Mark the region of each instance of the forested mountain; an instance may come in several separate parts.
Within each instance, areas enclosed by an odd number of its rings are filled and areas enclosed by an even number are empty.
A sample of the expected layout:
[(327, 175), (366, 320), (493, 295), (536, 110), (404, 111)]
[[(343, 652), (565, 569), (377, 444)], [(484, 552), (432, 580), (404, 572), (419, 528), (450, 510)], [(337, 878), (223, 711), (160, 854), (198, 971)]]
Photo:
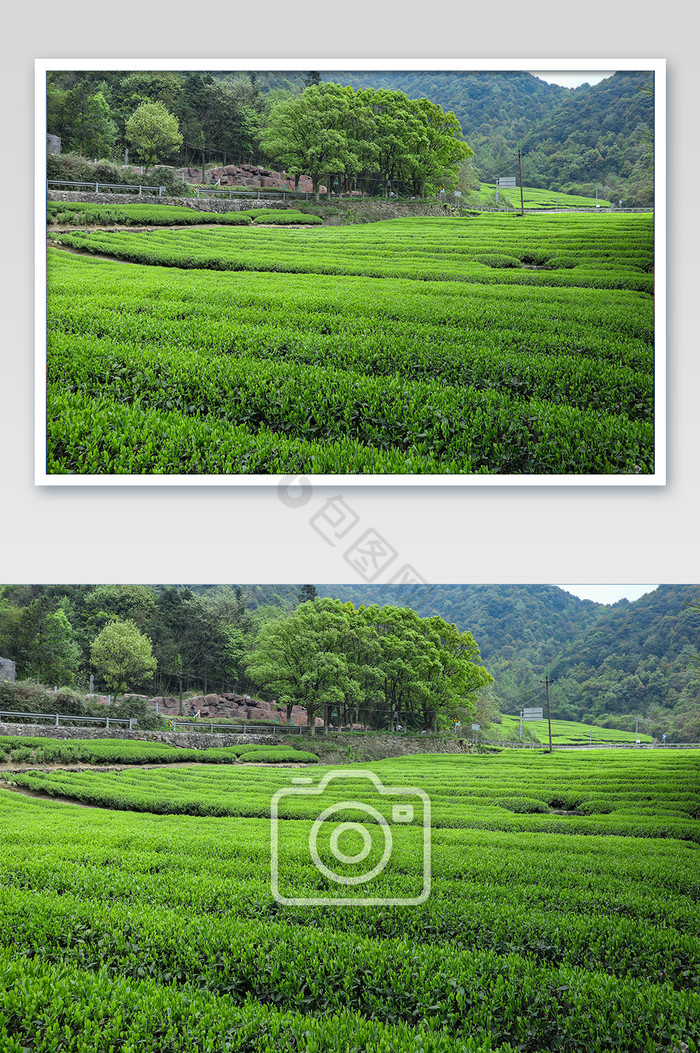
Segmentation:
[(527, 72), (399, 71), (395, 72), (322, 74), (324, 79), (335, 79), (356, 87), (384, 87), (405, 92), (411, 98), (427, 96), (458, 117), (464, 137), (476, 154), (473, 163), (480, 180), (490, 184), (499, 176), (517, 175), (517, 151), (521, 148), (524, 185), (555, 190), (582, 189), (610, 183), (622, 192), (623, 187), (639, 189), (652, 182), (648, 138), (654, 127), (653, 95), (644, 89), (653, 88), (653, 73), (628, 71), (618, 72), (596, 84), (570, 89), (545, 82)]
[(260, 146), (274, 101), (300, 92), (315, 79), (352, 86), (404, 92), (410, 99), (426, 98), (456, 116), (474, 157), (463, 165), (462, 186), (465, 191), (481, 182), (491, 184), (497, 176), (517, 175), (517, 151), (522, 150), (523, 183), (528, 186), (591, 194), (598, 185), (604, 198), (622, 199), (628, 206), (653, 202), (652, 144), (654, 127), (653, 73), (621, 71), (596, 84), (570, 89), (547, 83), (526, 71), (437, 71), (325, 71), (319, 74), (277, 71), (237, 72), (59, 71), (48, 73), (48, 131), (63, 138), (63, 150), (111, 158), (124, 157), (127, 119), (143, 101), (159, 101), (178, 118), (184, 142), (175, 161), (184, 164), (192, 160), (265, 163), (266, 157)]
[[(551, 679), (552, 716), (586, 721), (629, 730), (641, 716), (653, 734), (667, 733), (681, 740), (700, 741), (700, 585), (662, 585), (634, 602), (622, 600), (612, 606), (582, 600), (552, 585), (418, 585), (408, 586), (339, 584), (315, 586), (318, 594), (361, 605), (412, 607), (422, 618), (435, 614), (474, 636), (483, 662), (494, 678), (493, 697), (502, 712), (515, 713), (523, 706), (543, 704), (545, 672)], [(90, 670), (90, 646), (95, 637), (110, 620), (129, 619), (152, 641), (160, 693), (168, 693), (181, 679), (185, 689), (229, 685), (249, 690), (245, 670), (260, 624), (268, 618), (295, 609), (302, 595), (301, 586), (287, 584), (226, 586), (6, 586), (0, 590), (0, 654), (17, 662), (19, 676), (41, 676), (44, 682), (85, 683)]]
[(663, 585), (632, 603), (624, 599), (611, 606), (582, 600), (556, 587), (536, 585), (418, 585), (405, 588), (388, 586), (329, 585), (316, 587), (320, 593), (359, 603), (407, 603), (423, 616), (435, 613), (472, 633), (480, 648), (483, 661), (495, 679), (494, 693), (502, 712), (516, 713), (522, 706), (541, 705), (544, 694), (542, 679), (547, 672), (552, 680), (551, 702), (553, 715), (562, 719), (587, 720), (612, 727), (633, 728), (636, 716), (649, 718), (652, 729), (700, 739), (700, 607), (700, 585)]

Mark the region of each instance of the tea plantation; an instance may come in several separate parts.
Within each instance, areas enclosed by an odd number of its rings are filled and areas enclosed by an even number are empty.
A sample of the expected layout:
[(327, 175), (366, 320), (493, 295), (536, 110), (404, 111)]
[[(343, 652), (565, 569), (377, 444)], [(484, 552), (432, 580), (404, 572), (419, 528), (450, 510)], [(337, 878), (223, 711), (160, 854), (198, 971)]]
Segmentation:
[(167, 228), (52, 232), (48, 258), (48, 419), (47, 470), (50, 474), (139, 475), (264, 475), (276, 473), (416, 475), (644, 475), (654, 472), (654, 334), (653, 217), (605, 213), (400, 219), (349, 227), (281, 225), (220, 223), (207, 229)]
[[(121, 772), (35, 772), (20, 779), (26, 788), (101, 806), (92, 808), (0, 791), (2, 914), (0, 930), (0, 1049), (11, 1051), (283, 1051), (407, 1053), (590, 1051), (696, 1053), (700, 1046), (700, 818), (699, 751), (612, 751), (551, 755), (510, 750), (491, 755), (405, 757), (369, 765), (385, 786), (421, 788), (432, 804), (432, 885), (428, 899), (416, 906), (283, 906), (270, 889), (270, 800), (298, 772), (225, 765)], [(321, 873), (310, 857), (310, 836), (321, 807), (334, 806), (338, 822), (350, 816), (361, 782), (343, 767), (320, 800), (303, 792), (285, 802), (278, 825), (285, 892), (302, 897), (327, 895), (341, 888)], [(417, 817), (394, 830), (393, 851), (371, 890), (385, 899), (410, 894), (423, 877), (422, 828)], [(326, 768), (303, 772), (315, 785)]]

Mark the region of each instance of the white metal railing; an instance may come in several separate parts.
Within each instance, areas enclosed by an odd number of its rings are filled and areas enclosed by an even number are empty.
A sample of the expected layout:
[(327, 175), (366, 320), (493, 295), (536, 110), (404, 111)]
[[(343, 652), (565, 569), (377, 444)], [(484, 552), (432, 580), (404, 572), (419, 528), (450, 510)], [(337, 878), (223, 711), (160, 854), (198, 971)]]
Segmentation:
[(258, 188), (250, 190), (241, 190), (210, 187), (194, 187), (195, 193), (198, 198), (221, 197), (229, 199), (246, 198), (252, 198), (259, 200), (270, 197), (284, 201), (288, 198), (296, 200), (301, 199), (306, 200), (313, 199), (313, 194), (307, 192), (283, 190), (275, 188)]
[(239, 724), (226, 724), (207, 721), (193, 721), (179, 720), (175, 718), (167, 718), (170, 726), (173, 730), (182, 729), (213, 733), (215, 729), (233, 734), (267, 734), (271, 733), (274, 738), (277, 733), (303, 734), (302, 725), (260, 724), (253, 725)]
[(138, 191), (139, 195), (146, 193), (160, 196), (167, 191), (165, 186), (149, 186), (125, 184), (111, 184), (96, 182), (86, 182), (66, 180), (47, 180), (47, 191), (52, 187), (90, 188), (91, 192), (99, 193), (102, 191), (115, 191), (119, 192), (132, 191)]
[(67, 714), (28, 713), (16, 711), (0, 711), (0, 718), (6, 717), (10, 717), (35, 720), (40, 719), (53, 721), (56, 727), (60, 726), (60, 720), (93, 723), (106, 722), (106, 727), (109, 728), (111, 724), (128, 724), (130, 731), (137, 723), (136, 718), (116, 718), (105, 715), (104, 717), (82, 716)]
[[(645, 742), (616, 743), (612, 742), (606, 743), (575, 743), (571, 744), (553, 743), (553, 749), (575, 750), (584, 749), (665, 749), (671, 748), (680, 749), (695, 749), (700, 748), (700, 743), (675, 743)], [(549, 749), (548, 742), (531, 743), (533, 742), (493, 741), (478, 739), (478, 745), (494, 746), (506, 748), (526, 748)]]

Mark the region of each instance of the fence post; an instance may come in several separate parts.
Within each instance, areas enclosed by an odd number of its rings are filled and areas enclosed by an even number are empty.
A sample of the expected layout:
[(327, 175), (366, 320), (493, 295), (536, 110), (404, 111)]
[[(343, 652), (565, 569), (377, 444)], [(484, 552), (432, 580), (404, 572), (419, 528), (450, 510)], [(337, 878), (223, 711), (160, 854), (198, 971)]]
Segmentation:
[(106, 717), (106, 728), (109, 729), (109, 717)]
[(210, 733), (214, 734), (213, 733), (213, 723), (210, 723)]
[(243, 728), (243, 733), (245, 736), (246, 732), (247, 724), (246, 726), (244, 723)]
[(98, 194), (99, 192), (99, 185), (96, 181), (95, 188), (95, 193)]
[(59, 725), (59, 716), (60, 715), (56, 714), (55, 726), (58, 727)]

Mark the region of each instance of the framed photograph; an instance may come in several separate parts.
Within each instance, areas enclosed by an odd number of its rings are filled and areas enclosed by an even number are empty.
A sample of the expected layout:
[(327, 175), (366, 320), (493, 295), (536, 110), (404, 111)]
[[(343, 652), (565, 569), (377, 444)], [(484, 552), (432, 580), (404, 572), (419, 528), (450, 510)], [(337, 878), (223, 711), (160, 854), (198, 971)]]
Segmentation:
[(350, 485), (661, 485), (665, 483), (665, 62), (657, 59), (515, 60), (39, 60), (36, 64), (36, 482), (41, 485), (264, 485), (291, 475)]

